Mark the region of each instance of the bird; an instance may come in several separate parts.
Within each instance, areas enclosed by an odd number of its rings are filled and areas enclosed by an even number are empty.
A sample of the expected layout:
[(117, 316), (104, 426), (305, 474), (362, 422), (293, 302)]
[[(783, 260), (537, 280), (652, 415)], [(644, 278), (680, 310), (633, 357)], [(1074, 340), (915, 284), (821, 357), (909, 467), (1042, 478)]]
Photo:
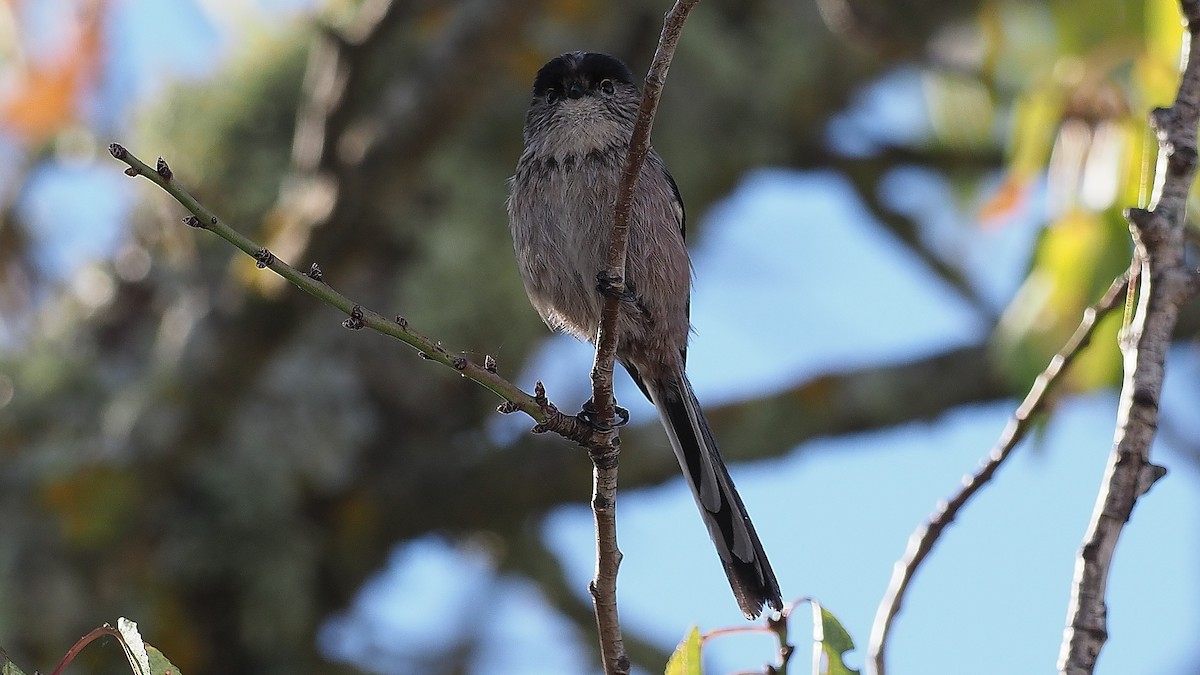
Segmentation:
[[(549, 327), (595, 343), (605, 294), (612, 294), (613, 281), (605, 276), (616, 194), (642, 97), (629, 68), (618, 58), (604, 53), (573, 51), (552, 58), (537, 71), (523, 128), (523, 148), (510, 187), (507, 209), (517, 262), (530, 302)], [(761, 616), (764, 606), (780, 612), (783, 608), (778, 582), (686, 374), (692, 268), (685, 243), (686, 215), (679, 189), (660, 155), (650, 148), (635, 185), (629, 224), (624, 286), (616, 328), (618, 360), (655, 407), (718, 554), (739, 607), (748, 620)]]

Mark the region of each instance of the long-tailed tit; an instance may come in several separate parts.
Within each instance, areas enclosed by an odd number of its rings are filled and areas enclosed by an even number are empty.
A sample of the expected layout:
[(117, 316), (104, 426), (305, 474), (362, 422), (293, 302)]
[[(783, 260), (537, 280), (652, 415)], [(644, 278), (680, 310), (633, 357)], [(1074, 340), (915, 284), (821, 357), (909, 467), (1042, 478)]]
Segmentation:
[[(639, 107), (640, 94), (626, 65), (610, 55), (572, 51), (552, 59), (537, 72), (524, 127), (524, 149), (512, 181), (508, 207), (511, 229), (522, 278), (532, 304), (548, 325), (589, 341), (595, 341), (606, 287), (603, 277), (613, 222), (613, 205)], [(759, 616), (764, 605), (780, 611), (782, 604), (778, 583), (685, 373), (686, 351), (690, 329), (689, 308), (691, 266), (684, 239), (685, 214), (678, 188), (659, 155), (651, 149), (635, 186), (629, 228), (624, 294), (618, 324), (618, 359), (654, 404), (719, 555), (740, 608), (749, 619)]]

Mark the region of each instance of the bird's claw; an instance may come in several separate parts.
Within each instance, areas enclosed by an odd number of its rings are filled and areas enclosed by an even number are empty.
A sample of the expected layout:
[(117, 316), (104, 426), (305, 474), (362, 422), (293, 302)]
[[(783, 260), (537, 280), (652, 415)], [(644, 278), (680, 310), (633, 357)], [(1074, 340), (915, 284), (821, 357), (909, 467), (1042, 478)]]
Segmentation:
[(628, 410), (614, 404), (613, 411), (617, 419), (608, 421), (601, 420), (597, 417), (598, 413), (594, 406), (593, 402), (590, 400), (585, 402), (581, 410), (576, 416), (581, 422), (600, 432), (607, 432), (626, 425), (630, 418)]
[(607, 297), (613, 297), (621, 301), (633, 303), (637, 301), (637, 296), (626, 285), (622, 290), (618, 291), (616, 287), (618, 283), (624, 283), (619, 276), (610, 275), (607, 271), (602, 270), (596, 274), (597, 284), (597, 290), (603, 295)]

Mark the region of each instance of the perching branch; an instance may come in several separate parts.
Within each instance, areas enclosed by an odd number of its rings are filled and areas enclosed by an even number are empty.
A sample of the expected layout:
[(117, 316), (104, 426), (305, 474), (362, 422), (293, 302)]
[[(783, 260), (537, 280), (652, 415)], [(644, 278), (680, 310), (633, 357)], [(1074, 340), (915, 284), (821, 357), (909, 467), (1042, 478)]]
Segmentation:
[(1078, 555), (1058, 668), (1065, 675), (1092, 674), (1099, 653), (1107, 638), (1105, 594), (1108, 574), (1118, 539), (1137, 501), (1166, 471), (1150, 461), (1149, 451), (1157, 429), (1167, 350), (1182, 306), (1197, 293), (1200, 277), (1185, 261), (1186, 204), (1197, 167), (1197, 126), (1200, 121), (1200, 61), (1195, 58), (1200, 46), (1200, 0), (1180, 0), (1187, 29), (1186, 62), (1173, 106), (1153, 110), (1149, 119), (1159, 142), (1158, 174), (1149, 209), (1131, 208), (1126, 211), (1134, 244), (1134, 261), (1140, 285), (1134, 318), (1121, 338), (1124, 370), (1113, 448), (1084, 541)]
[(892, 578), (877, 611), (868, 645), (868, 663), (875, 675), (886, 675), (886, 650), (892, 624), (903, 603), (904, 596), (919, 567), (932, 551), (940, 536), (969, 500), (986, 484), (1031, 428), (1034, 417), (1046, 406), (1046, 396), (1077, 355), (1087, 346), (1100, 319), (1122, 304), (1129, 281), (1128, 273), (1115, 279), (1099, 301), (1086, 309), (1076, 330), (1035, 381), (1027, 395), (1010, 419), (996, 444), (975, 474), (964, 478), (960, 491), (948, 501), (941, 503), (930, 519), (912, 534), (903, 557), (895, 563)]
[(625, 288), (625, 269), (629, 224), (634, 189), (650, 147), (650, 137), (661, 92), (686, 18), (699, 0), (678, 0), (664, 18), (664, 25), (656, 52), (644, 82), (643, 93), (635, 126), (630, 139), (628, 155), (616, 196), (614, 219), (605, 272), (614, 292), (605, 296), (597, 340), (596, 358), (592, 374), (594, 391), (593, 402), (601, 420), (615, 420), (612, 378), (617, 346), (616, 324), (621, 304), (620, 297)]
[[(606, 267), (603, 271), (614, 292), (605, 296), (596, 341), (596, 354), (591, 374), (593, 385), (592, 405), (599, 421), (616, 422), (616, 410), (613, 389), (613, 377), (618, 339), (616, 330), (625, 283), (626, 249), (634, 188), (649, 150), (651, 129), (662, 89), (686, 18), (699, 0), (678, 0), (666, 15), (656, 52), (644, 82), (642, 97), (615, 203), (614, 221)], [(603, 434), (604, 443), (588, 447), (594, 466), (592, 504), (596, 530), (597, 566), (590, 588), (596, 615), (605, 673), (629, 673), (630, 665), (624, 650), (616, 603), (616, 579), (622, 555), (617, 545), (615, 511), (619, 439), (615, 426)]]
[(125, 173), (130, 176), (142, 176), (149, 179), (173, 197), (193, 215), (183, 219), (187, 225), (213, 232), (256, 260), (258, 268), (268, 268), (294, 285), (348, 315), (342, 326), (354, 330), (368, 328), (399, 340), (416, 349), (422, 358), (440, 363), (457, 371), (464, 377), (482, 385), (506, 401), (498, 409), (505, 413), (523, 411), (536, 421), (536, 432), (552, 431), (579, 443), (587, 442), (593, 431), (575, 417), (563, 414), (548, 400), (539, 381), (532, 396), (497, 374), (495, 360), (488, 356), (482, 364), (452, 353), (440, 344), (412, 329), (403, 317), (387, 318), (350, 300), (324, 282), (320, 268), (314, 263), (308, 272), (301, 272), (278, 258), (267, 249), (246, 237), (219, 218), (190, 194), (175, 178), (168, 164), (161, 157), (153, 169), (118, 143), (109, 145), (111, 155), (130, 166)]

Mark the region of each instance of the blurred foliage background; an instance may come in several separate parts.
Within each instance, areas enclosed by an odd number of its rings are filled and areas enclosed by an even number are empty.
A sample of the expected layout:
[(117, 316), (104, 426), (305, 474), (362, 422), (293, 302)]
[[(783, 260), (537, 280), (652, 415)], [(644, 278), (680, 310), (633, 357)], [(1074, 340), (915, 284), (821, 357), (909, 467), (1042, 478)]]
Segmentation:
[[(322, 620), (344, 607), (397, 543), (432, 534), (454, 541), (481, 541), (496, 568), (531, 579), (591, 648), (590, 610), (537, 539), (538, 522), (551, 508), (587, 499), (588, 463), (554, 439), (524, 436), (504, 449), (486, 431), (496, 400), (383, 338), (341, 331), (337, 314), (261, 271), (213, 238), (178, 225), (181, 209), (147, 185), (103, 253), (73, 265), (53, 264), (61, 240), (40, 228), (40, 210), (66, 209), (79, 227), (93, 214), (83, 193), (35, 203), (30, 198), (45, 172), (99, 170), (124, 179), (102, 148), (116, 138), (141, 155), (162, 154), (202, 201), (298, 267), (317, 260), (329, 282), (364, 305), (401, 313), (422, 331), (477, 357), (492, 353), (511, 377), (546, 334), (524, 297), (512, 260), (503, 205), (532, 74), (547, 58), (580, 46), (619, 54), (644, 73), (656, 41), (665, 2), (558, 0), (328, 0), (285, 24), (250, 28), (215, 78), (169, 83), (141, 100), (120, 75), (121, 58), (155, 59), (155, 35), (130, 35), (122, 0), (9, 1), (0, 6), (0, 644), (29, 667), (50, 664), (100, 617), (131, 616), (186, 673), (357, 673), (319, 655), (314, 636)], [(975, 0), (815, 0), (704, 2), (686, 27), (659, 114), (654, 139), (687, 194), (693, 241), (704, 238), (699, 216), (757, 166), (829, 170), (847, 178), (880, 225), (991, 322), (991, 335), (975, 346), (798, 381), (788, 390), (715, 408), (712, 415), (732, 463), (779, 456), (805, 440), (933, 417), (958, 405), (1020, 396), (1099, 294), (1128, 264), (1130, 247), (1121, 208), (1147, 203), (1156, 148), (1144, 122), (1147, 109), (1170, 102), (1177, 79), (1181, 30), (1174, 2)], [(958, 244), (975, 228), (1002, 228), (1029, 216), (1042, 222), (1025, 281), (1015, 298), (992, 299), (972, 282)], [(927, 121), (921, 134), (899, 136), (861, 110), (873, 87), (900, 73), (920, 78)], [(885, 186), (912, 171), (944, 180), (958, 217), (949, 229)], [(625, 488), (657, 484), (678, 472), (670, 453), (628, 453), (621, 460)], [(1118, 353), (1090, 351), (1071, 372), (1072, 391), (1111, 387), (1120, 377)], [(463, 673), (470, 632), (458, 644), (412, 655), (414, 673)], [(64, 26), (50, 45), (28, 39), (34, 5), (53, 6)], [(631, 656), (652, 671), (662, 665), (663, 651), (630, 636)], [(662, 433), (653, 425), (631, 429), (624, 445), (634, 447)], [(1180, 340), (1192, 340), (1200, 316), (1194, 309), (1182, 320)], [(232, 3), (211, 2), (196, 10), (233, 18)], [(1117, 313), (1096, 340), (1111, 344), (1121, 321)]]

